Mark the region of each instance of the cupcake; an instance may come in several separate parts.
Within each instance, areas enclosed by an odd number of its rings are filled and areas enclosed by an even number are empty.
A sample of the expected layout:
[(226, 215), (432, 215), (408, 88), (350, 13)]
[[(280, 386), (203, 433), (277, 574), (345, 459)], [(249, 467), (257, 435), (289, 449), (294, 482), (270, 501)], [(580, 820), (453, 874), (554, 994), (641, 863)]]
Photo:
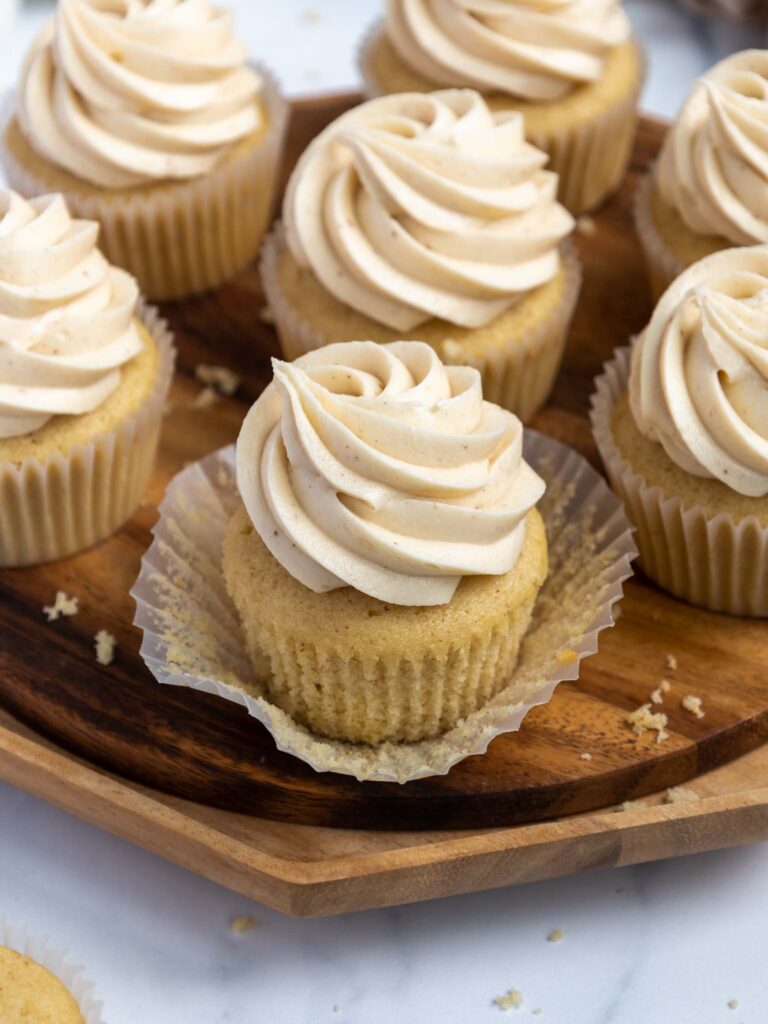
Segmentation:
[(515, 416), (483, 400), (480, 375), (473, 367), (443, 366), (433, 348), (422, 342), (402, 341), (381, 346), (369, 341), (334, 344), (289, 363), (274, 361), (274, 380), (247, 414), (236, 446), (237, 484), (242, 503), (235, 511), (224, 541), (222, 573), (240, 618), (252, 664), (271, 701), (316, 735), (359, 743), (411, 742), (439, 735), (482, 706), (507, 685), (547, 570), (547, 540), (537, 506), (545, 484), (522, 458), (522, 426)]
[(698, 81), (665, 139), (657, 164), (638, 189), (635, 207), (636, 226), (643, 248), (653, 295), (657, 299), (676, 276), (689, 266), (712, 253), (738, 245), (750, 246), (768, 241), (768, 50), (751, 50), (732, 55), (715, 66)]
[(528, 0), (387, 0), (385, 22), (375, 26), (362, 45), (361, 68), (370, 96), (400, 92), (429, 91), (442, 87), (470, 87), (481, 91), (491, 109), (497, 112), (517, 111), (524, 116), (526, 139), (549, 155), (551, 168), (560, 176), (559, 198), (570, 210), (577, 214), (596, 207), (618, 186), (625, 173), (634, 137), (638, 99), (644, 76), (644, 59), (618, 0), (565, 0), (556, 4), (532, 3)]
[(284, 136), (286, 109), (270, 76), (247, 66), (245, 48), (231, 36), (231, 14), (200, 0), (107, 4), (91, 0), (60, 0), (56, 13), (38, 36), (25, 60), (12, 111), (4, 128), (3, 162), (11, 186), (27, 197), (61, 191), (74, 216), (96, 220), (102, 225), (101, 244), (107, 259), (134, 274), (148, 299), (173, 299), (216, 286), (254, 258), (269, 220)]
[(0, 946), (0, 1019), (5, 1024), (85, 1024), (85, 1020), (73, 996), (58, 978), (35, 961), (5, 946)]
[(636, 526), (642, 568), (666, 590), (700, 607), (742, 615), (768, 616), (768, 245), (725, 250), (708, 256), (685, 271), (665, 292), (628, 358), (626, 350), (608, 367), (593, 401), (593, 431), (611, 482)]
[(28, 201), (12, 191), (0, 191), (0, 509), (0, 565), (8, 567), (47, 561), (84, 549), (115, 531), (137, 507), (151, 473), (173, 362), (172, 341), (166, 327), (151, 308), (138, 306), (139, 292), (135, 281), (125, 272), (111, 266), (97, 248), (98, 224), (71, 218), (63, 197), (51, 195)]
[(546, 401), (559, 366), (581, 280), (580, 267), (570, 240), (574, 220), (556, 200), (556, 175), (544, 169), (545, 155), (524, 141), (521, 115), (492, 113), (481, 96), (470, 89), (383, 97), (366, 103), (337, 119), (309, 145), (292, 174), (284, 201), (283, 218), (265, 244), (261, 278), (275, 318), (284, 354), (289, 358), (333, 342), (363, 339), (386, 343), (405, 337), (429, 343), (443, 362), (472, 365), (481, 372), (484, 397), (527, 419)]

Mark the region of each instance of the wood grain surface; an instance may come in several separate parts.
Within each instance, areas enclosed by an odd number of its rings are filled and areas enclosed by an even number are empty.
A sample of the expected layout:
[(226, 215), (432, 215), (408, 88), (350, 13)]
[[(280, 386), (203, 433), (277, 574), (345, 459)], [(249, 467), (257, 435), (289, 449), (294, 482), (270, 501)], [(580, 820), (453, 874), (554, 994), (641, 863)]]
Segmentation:
[[(158, 685), (140, 661), (129, 590), (137, 574), (164, 487), (179, 467), (234, 439), (243, 414), (269, 378), (269, 357), (279, 351), (272, 329), (258, 317), (263, 303), (256, 269), (250, 268), (218, 291), (165, 309), (177, 332), (181, 358), (156, 473), (145, 504), (119, 534), (87, 553), (49, 566), (0, 572), (0, 702), (8, 712), (70, 751), (138, 783), (209, 806), (288, 823), (383, 830), (476, 829), (551, 819), (602, 807), (683, 782), (756, 747), (768, 737), (768, 679), (765, 672), (766, 624), (700, 612), (667, 596), (640, 577), (628, 584), (618, 627), (601, 634), (599, 653), (584, 664), (579, 683), (560, 685), (552, 702), (531, 712), (522, 731), (495, 739), (486, 755), (462, 762), (448, 776), (406, 784), (358, 783), (344, 776), (316, 773), (297, 760), (277, 752), (268, 733), (238, 706), (213, 697)], [(629, 211), (635, 179), (657, 152), (662, 126), (643, 121), (630, 174), (619, 195), (583, 225), (577, 239), (585, 264), (585, 286), (563, 366), (549, 406), (535, 418), (533, 426), (569, 443), (596, 462), (586, 415), (593, 379), (605, 359), (646, 321), (651, 309)], [(637, 738), (625, 723), (627, 713), (645, 702), (665, 675), (673, 685), (663, 708), (669, 715), (669, 739), (659, 746), (651, 732)], [(234, 399), (223, 399), (206, 410), (191, 405), (200, 388), (193, 371), (199, 363), (226, 365), (242, 375), (243, 383)], [(348, 98), (297, 104), (291, 130), (288, 167), (315, 132), (352, 101)], [(82, 612), (47, 624), (41, 609), (61, 589), (80, 598)], [(108, 669), (96, 664), (92, 637), (101, 628), (117, 637), (117, 657)], [(686, 693), (701, 697), (706, 714), (700, 720), (680, 706)], [(665, 666), (670, 652), (678, 659), (675, 672)]]

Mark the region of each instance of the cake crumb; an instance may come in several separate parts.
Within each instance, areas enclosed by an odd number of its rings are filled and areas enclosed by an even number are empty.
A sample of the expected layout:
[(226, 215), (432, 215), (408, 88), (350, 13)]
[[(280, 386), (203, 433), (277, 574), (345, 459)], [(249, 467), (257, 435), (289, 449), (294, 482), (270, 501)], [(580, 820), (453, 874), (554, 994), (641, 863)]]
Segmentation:
[(230, 369), (224, 366), (204, 364), (198, 364), (195, 368), (196, 379), (202, 384), (212, 388), (218, 393), (225, 396), (233, 396), (238, 389), (242, 379)]
[(627, 811), (645, 808), (649, 806), (647, 802), (639, 799), (632, 801), (624, 801), (620, 806), (621, 811)]
[(57, 621), (61, 616), (70, 617), (76, 615), (79, 610), (79, 598), (74, 596), (70, 597), (63, 591), (59, 590), (56, 593), (53, 605), (43, 606), (43, 611), (47, 618), (48, 622)]
[(584, 752), (579, 755), (579, 759), (586, 761), (591, 761), (593, 756), (590, 752)]
[(686, 695), (681, 702), (682, 707), (694, 715), (697, 719), (701, 719), (705, 717), (705, 713), (702, 707), (702, 701), (700, 697), (693, 695)]
[(693, 802), (702, 800), (700, 795), (692, 790), (681, 787), (670, 787), (665, 794), (665, 803), (670, 804), (674, 804), (684, 802)]
[(578, 660), (578, 654), (575, 650), (568, 648), (559, 651), (556, 656), (556, 659), (560, 665), (564, 665), (571, 664)]
[(97, 632), (95, 636), (95, 642), (96, 658), (99, 664), (106, 666), (110, 665), (114, 659), (114, 652), (116, 644), (115, 637), (106, 630), (102, 629)]
[(248, 915), (241, 915), (236, 917), (231, 921), (230, 930), (232, 934), (244, 934), (252, 930), (256, 927), (257, 923), (256, 919), (252, 916)]
[(203, 387), (193, 399), (190, 404), (191, 409), (202, 410), (209, 408), (218, 402), (220, 395), (213, 387)]
[(270, 305), (265, 305), (257, 314), (258, 319), (267, 326), (274, 326), (275, 322), (275, 317)]
[(586, 237), (593, 237), (596, 232), (596, 223), (593, 217), (587, 215), (578, 216), (576, 223), (576, 231), (580, 234)]
[(537, 1008), (533, 1009), (532, 1013), (537, 1016), (541, 1015), (543, 1011), (542, 1008)]
[(625, 721), (632, 729), (636, 736), (641, 736), (647, 731), (655, 731), (657, 735), (656, 739), (657, 743), (663, 742), (669, 735), (665, 729), (669, 718), (664, 712), (651, 712), (651, 703), (646, 703), (627, 715)]
[(505, 994), (495, 997), (494, 1002), (501, 1010), (518, 1009), (523, 1005), (523, 995), (519, 990), (512, 988)]
[(678, 666), (678, 661), (676, 656), (672, 653), (668, 653), (666, 656), (665, 663), (666, 668), (673, 671), (677, 670)]
[(550, 943), (557, 943), (561, 941), (564, 937), (564, 933), (563, 929), (558, 927), (549, 933), (546, 940)]
[(734, 1009), (738, 1008), (738, 1000), (736, 999), (731, 999), (727, 1004), (729, 1008), (733, 1010)]
[(651, 702), (655, 704), (659, 704), (663, 703), (664, 698), (664, 694), (660, 686), (650, 693), (650, 698)]

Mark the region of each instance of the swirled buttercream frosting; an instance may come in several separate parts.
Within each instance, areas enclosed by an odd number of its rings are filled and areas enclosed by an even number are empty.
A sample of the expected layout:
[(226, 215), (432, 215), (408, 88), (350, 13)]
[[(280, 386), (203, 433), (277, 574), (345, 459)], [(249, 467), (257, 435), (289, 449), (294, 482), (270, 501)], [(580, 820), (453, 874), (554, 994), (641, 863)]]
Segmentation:
[(134, 318), (139, 291), (134, 280), (126, 272), (110, 266), (96, 247), (98, 224), (71, 218), (61, 196), (46, 196), (27, 201), (12, 191), (0, 191), (0, 438), (20, 436), (40, 428), (53, 415), (77, 415), (95, 410), (114, 390), (120, 382), (120, 367), (140, 352), (143, 343)]
[(468, 86), (482, 90), (506, 93), (525, 100), (549, 101), (558, 99), (578, 85), (596, 81), (602, 73), (606, 52), (629, 39), (631, 25), (617, 0), (387, 0), (387, 34), (402, 60), (418, 73), (439, 85)]
[(209, 173), (229, 147), (258, 128), (262, 119), (257, 99), (261, 80), (247, 65), (245, 48), (231, 36), (231, 14), (200, 0), (59, 0), (57, 11), (35, 41), (25, 61), (18, 90), (17, 118), (31, 146), (51, 163), (100, 188), (120, 189), (168, 179), (189, 179)]
[(768, 242), (768, 50), (751, 50), (732, 55), (715, 66), (697, 83), (678, 116), (664, 143), (655, 174), (656, 185), (662, 198), (677, 211), (688, 227), (697, 234), (718, 235), (740, 246)]
[(451, 90), (427, 94), (399, 94), (372, 100), (342, 116), (308, 146), (292, 176), (283, 206), (288, 245), (297, 264), (310, 269), (328, 291), (341, 302), (398, 331), (407, 332), (433, 316), (464, 327), (478, 327), (492, 320), (527, 292), (557, 276), (560, 264), (559, 245), (574, 227), (570, 214), (556, 201), (557, 175), (543, 169), (547, 156), (526, 142), (521, 114), (493, 115), (480, 95), (472, 90)]
[(768, 495), (768, 245), (725, 250), (705, 258), (684, 272), (667, 290), (633, 349), (629, 387), (631, 410), (641, 434), (660, 443), (673, 462), (693, 475), (719, 480), (740, 494), (756, 497)]
[(323, 592), (347, 586), (389, 603), (413, 606), (447, 604), (464, 575), (503, 574), (513, 569), (524, 542), (526, 516), (543, 494), (544, 484), (522, 457), (522, 425), (516, 416), (482, 399), (480, 372), (470, 367), (444, 366), (428, 344), (405, 341), (382, 345), (367, 341), (335, 344), (308, 353), (291, 364), (274, 360), (274, 380), (247, 414), (237, 444), (237, 483), (254, 528), (274, 557), (291, 575), (313, 591)]

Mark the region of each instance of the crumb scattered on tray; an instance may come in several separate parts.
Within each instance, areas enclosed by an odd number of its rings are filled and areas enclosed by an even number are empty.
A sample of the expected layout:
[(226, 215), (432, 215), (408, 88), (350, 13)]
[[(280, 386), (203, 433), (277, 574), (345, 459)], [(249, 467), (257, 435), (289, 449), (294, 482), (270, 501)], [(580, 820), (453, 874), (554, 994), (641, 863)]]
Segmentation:
[(115, 637), (107, 631), (103, 629), (97, 632), (95, 636), (95, 644), (96, 658), (99, 664), (106, 666), (112, 663), (114, 659), (114, 654), (116, 643)]
[(671, 689), (671, 685), (669, 681), (665, 679), (662, 679), (658, 687), (651, 693), (650, 698), (651, 702), (655, 704), (659, 704), (663, 703), (664, 697)]
[(47, 618), (48, 622), (56, 621), (62, 616), (68, 617), (76, 615), (79, 610), (79, 598), (74, 596), (70, 597), (63, 591), (60, 590), (56, 592), (54, 601), (52, 605), (43, 606), (43, 611)]
[(645, 808), (649, 806), (647, 802), (639, 799), (632, 801), (624, 801), (620, 806), (621, 811), (627, 811)]
[(252, 930), (256, 927), (257, 923), (256, 919), (252, 916), (248, 915), (239, 915), (232, 919), (230, 926), (230, 931), (234, 934), (244, 934)]
[(702, 707), (702, 701), (700, 697), (693, 695), (686, 695), (681, 702), (682, 707), (687, 711), (696, 716), (696, 718), (701, 719), (705, 717), (705, 713)]
[(692, 790), (681, 787), (670, 787), (665, 794), (665, 803), (671, 804), (700, 801), (701, 798), (699, 794)]
[(562, 665), (572, 664), (578, 660), (578, 653), (572, 649), (568, 648), (559, 651), (556, 656), (558, 663)]
[(198, 364), (195, 368), (195, 376), (200, 383), (213, 388), (217, 393), (227, 396), (233, 396), (241, 384), (241, 378), (229, 368), (223, 366), (204, 364)]
[(650, 703), (645, 703), (627, 716), (625, 720), (637, 736), (641, 736), (647, 731), (656, 731), (656, 742), (660, 743), (667, 739), (669, 735), (665, 728), (668, 722), (668, 716), (662, 712), (652, 712)]
[(727, 1005), (731, 1009), (735, 1009), (737, 1008), (739, 1004), (737, 999), (730, 999)]
[(259, 320), (266, 325), (271, 326), (275, 325), (275, 317), (270, 305), (265, 305), (257, 314)]
[(558, 927), (549, 933), (546, 940), (550, 943), (556, 943), (561, 941), (564, 937), (564, 933), (563, 929)]
[(576, 223), (576, 231), (586, 237), (591, 237), (595, 235), (596, 231), (596, 223), (593, 217), (587, 215), (578, 216)]
[(537, 1016), (541, 1015), (543, 1011), (542, 1008), (537, 1008), (533, 1009), (532, 1013)]
[(590, 752), (584, 752), (579, 755), (579, 756), (581, 760), (587, 761), (591, 761), (593, 756)]
[(495, 998), (494, 1002), (501, 1010), (518, 1009), (523, 1005), (523, 995), (519, 990), (512, 988), (506, 993)]
[(197, 394), (190, 403), (191, 409), (201, 410), (209, 408), (218, 402), (220, 395), (213, 387), (203, 387)]
[(676, 656), (669, 652), (666, 656), (665, 662), (666, 668), (672, 671), (676, 670), (678, 667), (678, 661)]

